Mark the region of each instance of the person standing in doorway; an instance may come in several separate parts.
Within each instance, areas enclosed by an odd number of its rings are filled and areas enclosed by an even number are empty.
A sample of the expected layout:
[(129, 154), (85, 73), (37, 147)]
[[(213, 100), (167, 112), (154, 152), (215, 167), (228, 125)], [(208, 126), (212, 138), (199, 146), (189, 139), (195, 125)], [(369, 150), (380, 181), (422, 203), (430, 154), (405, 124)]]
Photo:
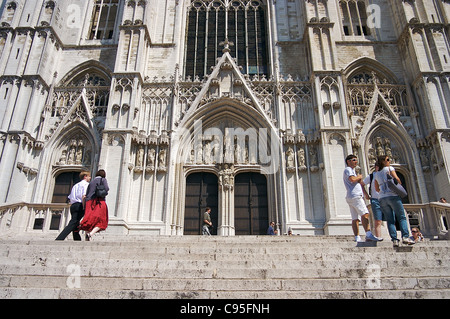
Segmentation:
[(345, 169), (343, 175), (343, 180), (347, 191), (346, 200), (350, 208), (352, 220), (352, 229), (355, 237), (355, 241), (358, 242), (362, 241), (359, 232), (359, 223), (360, 219), (366, 234), (366, 241), (376, 241), (380, 240), (372, 234), (369, 227), (369, 212), (366, 206), (363, 196), (363, 188), (361, 184), (363, 178), (361, 174), (356, 174), (355, 169), (358, 163), (357, 156), (350, 154), (345, 159), (347, 167)]
[(211, 229), (213, 224), (212, 222), (210, 214), (211, 214), (211, 210), (210, 207), (206, 207), (203, 218), (203, 222), (202, 233), (204, 235), (211, 236), (210, 227)]
[(80, 177), (81, 181), (74, 185), (68, 198), (70, 201), (71, 206), (70, 207), (71, 219), (68, 224), (64, 229), (58, 236), (55, 240), (63, 240), (72, 232), (74, 241), (81, 241), (81, 237), (78, 229), (80, 221), (83, 217), (85, 212), (85, 199), (88, 186), (91, 179), (91, 176), (89, 172), (84, 171), (80, 173)]

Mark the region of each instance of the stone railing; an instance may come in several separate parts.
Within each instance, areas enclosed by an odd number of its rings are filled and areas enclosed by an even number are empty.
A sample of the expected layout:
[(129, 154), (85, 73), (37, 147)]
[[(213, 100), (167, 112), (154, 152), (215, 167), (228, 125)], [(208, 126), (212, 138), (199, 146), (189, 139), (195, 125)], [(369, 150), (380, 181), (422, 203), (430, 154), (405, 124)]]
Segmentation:
[[(16, 204), (0, 205), (0, 235), (13, 235), (28, 232), (52, 232), (57, 233), (61, 231), (70, 220), (70, 205), (66, 204), (47, 204), (16, 203)], [(449, 234), (448, 230), (450, 217), (450, 204), (445, 204), (437, 202), (433, 202), (425, 204), (405, 204), (404, 206), (409, 218), (409, 223), (411, 227), (419, 227), (423, 235), (429, 238), (449, 239)]]
[(437, 202), (432, 202), (425, 204), (405, 204), (404, 207), (407, 213), (411, 227), (419, 227), (421, 232), (425, 237), (434, 238), (449, 239), (449, 231), (448, 233), (450, 217), (450, 204)]
[(15, 204), (4, 205), (0, 206), (0, 235), (12, 235), (27, 232), (54, 232), (56, 233), (62, 230), (68, 222), (70, 218), (70, 205), (66, 204), (47, 204), (25, 203), (17, 203)]

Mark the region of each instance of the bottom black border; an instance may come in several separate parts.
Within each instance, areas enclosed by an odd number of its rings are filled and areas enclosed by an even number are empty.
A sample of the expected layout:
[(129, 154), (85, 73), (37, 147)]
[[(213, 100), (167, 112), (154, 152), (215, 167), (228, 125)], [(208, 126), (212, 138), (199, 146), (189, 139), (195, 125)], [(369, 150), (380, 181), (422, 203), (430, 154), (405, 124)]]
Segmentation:
[(80, 315), (84, 316), (89, 315), (104, 317), (110, 315), (115, 318), (123, 316), (128, 317), (138, 316), (143, 318), (156, 317), (175, 319), (192, 318), (244, 318), (248, 319), (285, 318), (300, 318), (308, 316), (314, 317), (328, 315), (337, 315), (348, 316), (352, 314), (357, 315), (362, 315), (365, 319), (378, 318), (385, 315), (390, 311), (405, 311), (416, 314), (434, 309), (433, 313), (438, 316), (439, 309), (444, 309), (443, 304), (444, 300), (395, 300), (391, 299), (383, 300), (358, 300), (338, 299), (328, 300), (304, 299), (278, 300), (252, 299), (226, 300), (222, 299), (214, 300), (207, 299), (179, 300), (100, 300), (96, 299), (70, 300), (14, 300), (2, 299), (0, 303), (4, 310), (14, 307), (15, 313), (34, 315), (39, 314), (47, 317), (68, 315), (75, 316)]

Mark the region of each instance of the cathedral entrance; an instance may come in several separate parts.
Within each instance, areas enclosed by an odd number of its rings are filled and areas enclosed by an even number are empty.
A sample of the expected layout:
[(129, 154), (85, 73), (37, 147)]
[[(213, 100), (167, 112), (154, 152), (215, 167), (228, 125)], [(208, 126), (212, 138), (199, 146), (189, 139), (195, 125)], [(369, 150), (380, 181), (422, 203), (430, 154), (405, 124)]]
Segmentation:
[(257, 173), (240, 173), (235, 178), (235, 235), (264, 235), (266, 234), (269, 223), (267, 191), (267, 181), (265, 176)]
[(202, 235), (203, 216), (206, 207), (211, 207), (211, 217), (213, 225), (211, 232), (211, 234), (217, 234), (218, 212), (218, 179), (215, 174), (202, 172), (200, 173), (194, 173), (189, 175), (186, 179), (186, 192), (185, 207), (184, 230), (184, 235)]

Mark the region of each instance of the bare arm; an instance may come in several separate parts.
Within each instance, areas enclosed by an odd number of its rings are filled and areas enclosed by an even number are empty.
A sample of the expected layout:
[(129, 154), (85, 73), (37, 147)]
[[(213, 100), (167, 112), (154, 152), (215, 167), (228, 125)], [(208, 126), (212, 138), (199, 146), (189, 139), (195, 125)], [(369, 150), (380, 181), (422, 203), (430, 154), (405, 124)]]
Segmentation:
[(354, 176), (349, 176), (349, 180), (351, 183), (362, 182), (363, 178), (362, 179), (362, 175), (358, 174), (360, 175)]
[(391, 171), (390, 172), (390, 173), (392, 176), (393, 177), (396, 179), (399, 184), (402, 184), (400, 180), (395, 171), (395, 170)]
[(362, 182), (360, 183), (364, 194), (365, 198), (369, 200), (370, 198), (370, 196), (367, 192), (365, 188), (365, 184)]
[(377, 180), (375, 180), (375, 190), (378, 192), (380, 192), (380, 189), (379, 184)]

